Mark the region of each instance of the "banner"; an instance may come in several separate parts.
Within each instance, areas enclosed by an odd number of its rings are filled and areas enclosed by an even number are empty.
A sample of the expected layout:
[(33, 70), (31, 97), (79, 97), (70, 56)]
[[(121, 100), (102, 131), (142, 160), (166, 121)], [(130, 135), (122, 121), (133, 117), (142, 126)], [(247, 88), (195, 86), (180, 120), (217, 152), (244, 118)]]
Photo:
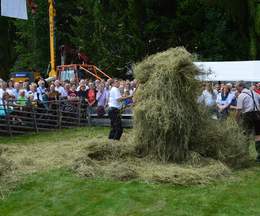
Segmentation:
[(28, 19), (27, 8), (26, 0), (1, 0), (1, 16), (5, 16), (14, 18), (23, 19), (27, 20)]

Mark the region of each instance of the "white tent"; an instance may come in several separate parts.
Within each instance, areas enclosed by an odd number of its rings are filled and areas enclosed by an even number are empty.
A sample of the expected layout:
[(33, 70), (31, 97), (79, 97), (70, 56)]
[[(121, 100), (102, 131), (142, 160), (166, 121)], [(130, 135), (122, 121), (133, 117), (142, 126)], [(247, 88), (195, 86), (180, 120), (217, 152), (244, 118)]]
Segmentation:
[(28, 19), (27, 8), (26, 0), (0, 0), (1, 2), (1, 16), (13, 17), (14, 18), (23, 19), (27, 20)]
[(259, 82), (260, 80), (260, 61), (229, 61), (225, 62), (194, 62), (195, 65), (199, 67), (202, 71), (207, 73), (207, 74), (199, 77), (199, 79), (207, 81), (238, 81), (242, 80), (248, 82)]

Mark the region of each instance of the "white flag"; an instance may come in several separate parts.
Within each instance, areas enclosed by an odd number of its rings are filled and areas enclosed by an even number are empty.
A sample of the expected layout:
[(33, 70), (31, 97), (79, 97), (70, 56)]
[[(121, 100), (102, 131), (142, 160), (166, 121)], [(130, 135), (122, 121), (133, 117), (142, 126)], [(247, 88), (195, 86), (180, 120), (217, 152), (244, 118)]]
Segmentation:
[(1, 0), (1, 15), (4, 16), (27, 20), (28, 19), (27, 8), (26, 0)]

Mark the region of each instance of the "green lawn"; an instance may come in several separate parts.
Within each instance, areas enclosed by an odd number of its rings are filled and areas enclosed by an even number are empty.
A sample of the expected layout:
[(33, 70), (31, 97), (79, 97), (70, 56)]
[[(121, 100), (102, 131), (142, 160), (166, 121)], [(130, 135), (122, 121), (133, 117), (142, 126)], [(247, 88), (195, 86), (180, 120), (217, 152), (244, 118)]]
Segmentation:
[(163, 215), (231, 215), (260, 216), (260, 177), (259, 168), (255, 168), (244, 172), (240, 174), (242, 180), (231, 183), (220, 183), (216, 185), (203, 186), (181, 187), (170, 185), (148, 184), (137, 182), (116, 182), (100, 180), (87, 180), (81, 179), (64, 170), (58, 170), (31, 176), (22, 184), (5, 200), (0, 203), (0, 215), (9, 216), (9, 215), (26, 216), (75, 216), (84, 215), (121, 216), (131, 215), (135, 216), (142, 215), (152, 216)]
[(37, 134), (32, 134), (28, 135), (28, 134), (24, 135), (16, 136), (10, 138), (9, 136), (4, 137), (0, 137), (0, 144), (11, 145), (22, 144), (26, 145), (29, 144), (40, 143), (44, 143), (45, 141), (49, 141), (51, 140), (53, 142), (63, 140), (72, 140), (79, 137), (86, 138), (91, 138), (95, 137), (99, 138), (101, 137), (108, 136), (109, 130), (109, 128), (99, 127), (90, 127), (86, 128), (87, 127), (84, 128), (66, 129), (54, 131), (55, 132), (44, 132)]
[[(9, 195), (0, 201), (0, 216), (78, 216), (82, 215), (91, 216), (124, 216), (128, 215), (139, 216), (192, 215), (190, 216), (217, 215), (232, 215), (260, 216), (260, 166), (256, 166), (248, 169), (234, 172), (234, 179), (212, 185), (183, 187), (171, 185), (159, 184), (150, 184), (136, 181), (126, 182), (120, 182), (97, 179), (93, 180), (81, 179), (73, 174), (65, 168), (61, 169), (54, 169), (50, 167), (49, 171), (39, 171), (32, 175), (27, 176)], [(44, 146), (45, 139), (63, 143), (65, 139), (66, 141), (73, 142), (95, 137), (103, 137), (107, 136), (108, 128), (81, 128), (81, 129), (57, 131), (57, 132), (11, 138), (0, 138), (0, 144), (17, 148), (21, 144), (25, 144), (26, 148), (31, 146), (35, 148), (36, 144)]]

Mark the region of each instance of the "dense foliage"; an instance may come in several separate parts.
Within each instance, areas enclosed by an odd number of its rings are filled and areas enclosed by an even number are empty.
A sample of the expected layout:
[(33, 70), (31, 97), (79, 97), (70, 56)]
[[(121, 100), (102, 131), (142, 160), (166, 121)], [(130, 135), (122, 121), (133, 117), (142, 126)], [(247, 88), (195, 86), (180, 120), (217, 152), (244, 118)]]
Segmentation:
[[(239, 0), (239, 5), (237, 1), (211, 0), (127, 0), (76, 0), (72, 1), (66, 0), (56, 0), (56, 7), (57, 12), (56, 21), (56, 40), (57, 60), (59, 65), (59, 47), (64, 44), (83, 51), (90, 57), (91, 61), (102, 69), (108, 68), (108, 73), (117, 76), (123, 76), (130, 67), (132, 63), (140, 60), (146, 56), (172, 47), (183, 46), (190, 52), (198, 55), (199, 60), (245, 60), (259, 57), (258, 39), (260, 35), (260, 4), (252, 0)], [(0, 57), (0, 72), (7, 74), (10, 70), (35, 69), (46, 72), (49, 64), (48, 1), (34, 0), (38, 5), (37, 14), (31, 15), (29, 21), (23, 21), (0, 17), (0, 46), (1, 50)]]

